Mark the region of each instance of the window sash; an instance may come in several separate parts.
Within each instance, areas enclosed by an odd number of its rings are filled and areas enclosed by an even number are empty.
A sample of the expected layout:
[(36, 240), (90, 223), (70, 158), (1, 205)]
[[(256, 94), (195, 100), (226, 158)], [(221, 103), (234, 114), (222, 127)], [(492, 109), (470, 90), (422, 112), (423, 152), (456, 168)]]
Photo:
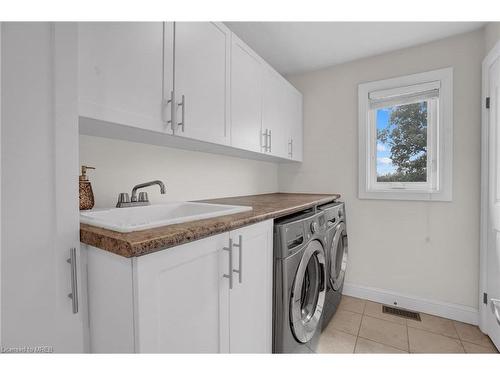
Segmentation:
[(367, 160), (368, 172), (368, 191), (396, 191), (400, 190), (418, 192), (427, 192), (431, 193), (439, 190), (438, 142), (439, 126), (438, 120), (439, 108), (439, 97), (427, 98), (423, 97), (418, 100), (415, 98), (409, 98), (405, 101), (402, 100), (400, 105), (409, 104), (425, 101), (427, 102), (427, 151), (426, 182), (377, 182), (377, 134), (376, 113), (378, 108), (373, 108), (369, 109), (369, 117), (367, 123), (368, 126), (367, 133), (369, 141), (369, 149), (367, 155), (370, 160)]

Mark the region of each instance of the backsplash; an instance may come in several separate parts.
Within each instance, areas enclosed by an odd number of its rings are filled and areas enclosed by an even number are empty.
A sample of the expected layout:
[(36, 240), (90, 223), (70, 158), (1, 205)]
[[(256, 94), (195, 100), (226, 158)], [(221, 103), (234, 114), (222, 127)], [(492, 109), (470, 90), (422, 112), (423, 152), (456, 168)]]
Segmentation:
[(161, 195), (157, 186), (146, 188), (151, 202), (180, 201), (266, 193), (278, 191), (277, 171), (278, 165), (274, 163), (244, 159), (220, 155), (170, 148), (90, 136), (80, 135), (80, 164), (97, 167), (90, 177), (94, 193), (96, 208), (114, 207), (120, 192), (130, 192), (133, 186), (139, 183), (157, 179), (162, 180), (166, 185), (167, 191), (165, 195)]

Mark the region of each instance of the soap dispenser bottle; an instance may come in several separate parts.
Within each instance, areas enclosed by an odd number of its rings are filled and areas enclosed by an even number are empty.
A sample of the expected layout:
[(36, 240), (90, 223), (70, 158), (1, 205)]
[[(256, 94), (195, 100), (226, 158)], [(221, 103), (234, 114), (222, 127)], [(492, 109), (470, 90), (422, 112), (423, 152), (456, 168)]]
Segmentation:
[(92, 187), (90, 182), (86, 174), (87, 170), (96, 168), (88, 166), (83, 165), (81, 168), (81, 174), (79, 177), (79, 202), (80, 210), (88, 210), (93, 208), (94, 204), (94, 197)]

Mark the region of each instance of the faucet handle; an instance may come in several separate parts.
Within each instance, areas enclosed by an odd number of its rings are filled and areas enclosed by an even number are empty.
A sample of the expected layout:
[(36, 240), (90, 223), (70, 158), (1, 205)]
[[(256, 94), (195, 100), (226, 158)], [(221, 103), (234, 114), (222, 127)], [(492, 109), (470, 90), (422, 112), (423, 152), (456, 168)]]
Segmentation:
[(138, 202), (149, 202), (148, 196), (147, 192), (140, 192), (138, 198)]
[(120, 193), (118, 197), (118, 201), (116, 207), (122, 207), (120, 206), (124, 203), (130, 203), (129, 193)]

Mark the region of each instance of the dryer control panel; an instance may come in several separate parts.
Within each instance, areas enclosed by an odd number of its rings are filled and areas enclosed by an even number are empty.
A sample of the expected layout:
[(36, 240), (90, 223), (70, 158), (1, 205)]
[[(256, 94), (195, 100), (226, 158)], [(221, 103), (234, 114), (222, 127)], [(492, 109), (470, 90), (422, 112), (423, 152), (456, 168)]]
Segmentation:
[(307, 212), (309, 213), (302, 214), (282, 220), (275, 221), (275, 247), (274, 249), (275, 257), (280, 258), (284, 258), (289, 256), (300, 250), (314, 237), (323, 237), (326, 227), (326, 220), (323, 212)]

